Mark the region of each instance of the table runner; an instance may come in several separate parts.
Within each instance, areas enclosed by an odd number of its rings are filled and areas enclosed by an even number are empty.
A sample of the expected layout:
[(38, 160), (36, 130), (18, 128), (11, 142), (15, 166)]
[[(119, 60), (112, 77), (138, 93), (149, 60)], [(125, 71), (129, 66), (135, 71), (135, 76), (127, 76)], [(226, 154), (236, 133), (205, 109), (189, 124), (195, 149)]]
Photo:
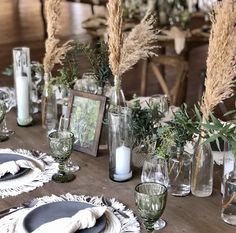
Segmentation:
[[(0, 196), (3, 198), (9, 196), (15, 196), (23, 192), (27, 192), (31, 191), (36, 188), (39, 187), (43, 186), (43, 184), (50, 181), (52, 177), (53, 174), (57, 172), (58, 168), (58, 163), (55, 163), (55, 162), (52, 157), (44, 153), (36, 151), (31, 151), (23, 149), (18, 149), (14, 150), (7, 148), (9, 149), (0, 149), (0, 154), (3, 153), (16, 153), (26, 158), (31, 160), (38, 168), (33, 170), (31, 170), (27, 173), (17, 178), (6, 181), (0, 181)], [(38, 156), (37, 157), (33, 156), (34, 154)]]
[[(54, 195), (50, 196), (45, 196), (37, 199), (38, 201), (36, 206), (32, 208), (28, 209), (23, 209), (9, 215), (1, 219), (0, 220), (0, 232), (15, 233), (25, 233), (22, 223), (25, 216), (33, 209), (41, 205), (48, 203), (60, 201), (75, 201), (84, 202), (98, 206), (104, 205), (101, 197), (95, 196), (94, 197), (82, 195), (73, 195), (67, 192), (67, 194), (59, 196)], [(109, 200), (111, 200), (112, 206), (126, 213), (129, 217), (127, 219), (118, 214), (120, 213), (112, 212), (109, 206), (107, 212), (106, 210), (106, 215), (107, 223), (106, 227), (103, 233), (122, 233), (126, 232), (135, 233), (140, 233), (140, 225), (133, 213), (133, 211), (129, 209), (123, 204), (113, 198)]]

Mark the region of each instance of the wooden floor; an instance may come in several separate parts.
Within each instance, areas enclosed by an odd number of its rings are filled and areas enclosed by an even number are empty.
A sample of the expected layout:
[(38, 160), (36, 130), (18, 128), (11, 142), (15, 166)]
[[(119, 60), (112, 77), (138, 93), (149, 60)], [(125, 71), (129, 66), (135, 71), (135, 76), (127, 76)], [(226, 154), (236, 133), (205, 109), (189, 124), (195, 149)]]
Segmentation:
[[(44, 32), (42, 20), (40, 13), (40, 0), (1, 0), (0, 19), (0, 72), (4, 71), (4, 68), (12, 63), (12, 48), (19, 46), (28, 46), (31, 50), (31, 60), (34, 60), (42, 62), (44, 51)], [(61, 26), (59, 37), (63, 39), (76, 38), (82, 41), (87, 40), (91, 40), (91, 38), (81, 26), (81, 22), (91, 15), (91, 10), (89, 5), (68, 2), (64, 1), (62, 5)], [(196, 48), (190, 52), (189, 60), (190, 62), (190, 68), (186, 102), (191, 105), (197, 102), (199, 88), (200, 72), (205, 66), (207, 46), (202, 47)], [(139, 94), (140, 88), (140, 74), (142, 62), (141, 62), (125, 75), (123, 82), (123, 88), (127, 97), (130, 98), (135, 93)], [(147, 95), (155, 94), (161, 92), (156, 80), (150, 77), (148, 84), (148, 90)], [(0, 74), (0, 85), (13, 85), (13, 81), (12, 77), (7, 77)], [(85, 72), (88, 66), (82, 59), (81, 65), (81, 73)], [(95, 13), (100, 13), (105, 9), (102, 7), (95, 7)]]

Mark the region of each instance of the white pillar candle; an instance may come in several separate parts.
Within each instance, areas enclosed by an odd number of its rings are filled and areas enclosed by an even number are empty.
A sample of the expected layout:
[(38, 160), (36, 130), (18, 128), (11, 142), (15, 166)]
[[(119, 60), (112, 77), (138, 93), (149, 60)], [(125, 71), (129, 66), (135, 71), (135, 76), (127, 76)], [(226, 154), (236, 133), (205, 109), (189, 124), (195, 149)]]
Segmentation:
[(193, 10), (193, 0), (188, 0), (188, 10), (191, 14)]
[(29, 93), (28, 78), (23, 76), (18, 76), (20, 77), (16, 77), (16, 92), (17, 110), (17, 117), (22, 120), (27, 119), (30, 117), (29, 112)]
[(130, 173), (130, 163), (131, 149), (123, 145), (116, 149), (116, 164), (115, 173), (118, 175), (122, 175)]

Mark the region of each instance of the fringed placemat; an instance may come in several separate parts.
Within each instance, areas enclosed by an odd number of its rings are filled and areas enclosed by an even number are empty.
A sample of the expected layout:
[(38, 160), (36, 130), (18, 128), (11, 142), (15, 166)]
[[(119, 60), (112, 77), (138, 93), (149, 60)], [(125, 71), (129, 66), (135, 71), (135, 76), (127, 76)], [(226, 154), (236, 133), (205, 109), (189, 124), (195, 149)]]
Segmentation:
[[(34, 208), (23, 209), (9, 215), (1, 219), (0, 220), (0, 232), (15, 233), (26, 233), (23, 226), (23, 222), (24, 218), (31, 210), (36, 208), (41, 205), (54, 202), (67, 201), (75, 201), (88, 203), (97, 206), (104, 206), (104, 203), (102, 201), (102, 197), (94, 196), (95, 197), (80, 195), (73, 195), (67, 192), (67, 194), (59, 196), (54, 195), (50, 196), (45, 196), (37, 199), (37, 203)], [(113, 212), (110, 206), (105, 213), (106, 217), (106, 227), (103, 233), (123, 233), (127, 232), (134, 233), (140, 233), (140, 225), (133, 213), (133, 211), (129, 209), (123, 204), (113, 198), (110, 200), (114, 208), (118, 209), (123, 212), (129, 216), (129, 218), (125, 218), (115, 211)]]
[(37, 151), (33, 151), (22, 149), (13, 150), (11, 149), (0, 149), (0, 157), (2, 153), (3, 154), (18, 154), (22, 156), (31, 161), (35, 165), (35, 169), (32, 169), (28, 172), (21, 176), (19, 176), (13, 179), (2, 181), (0, 179), (0, 196), (3, 198), (9, 196), (15, 196), (24, 192), (28, 192), (34, 190), (35, 188), (43, 186), (43, 184), (51, 180), (53, 174), (57, 172), (58, 168), (58, 163), (55, 162), (52, 157), (44, 153)]

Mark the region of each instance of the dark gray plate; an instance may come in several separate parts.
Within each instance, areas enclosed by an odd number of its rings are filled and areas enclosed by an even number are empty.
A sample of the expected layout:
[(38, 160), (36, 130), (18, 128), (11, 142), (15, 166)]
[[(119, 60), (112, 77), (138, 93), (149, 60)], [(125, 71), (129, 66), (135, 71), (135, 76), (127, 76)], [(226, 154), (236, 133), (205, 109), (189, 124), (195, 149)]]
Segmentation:
[[(39, 207), (33, 210), (24, 218), (23, 225), (26, 231), (29, 233), (35, 230), (40, 226), (45, 223), (56, 220), (57, 219), (65, 217), (70, 217), (80, 210), (91, 207), (93, 207), (93, 205), (85, 203), (73, 201), (63, 201), (59, 202), (55, 202), (46, 204)], [(105, 215), (104, 215), (98, 219), (97, 220), (95, 226), (91, 228), (76, 231), (75, 233), (100, 233), (105, 229), (106, 221)]]
[[(0, 164), (4, 163), (5, 162), (21, 160), (27, 160), (26, 158), (18, 154), (10, 153), (0, 153)], [(28, 168), (21, 168), (16, 174), (12, 175), (11, 173), (7, 173), (3, 176), (0, 179), (0, 181), (5, 181), (9, 180), (14, 179), (23, 175), (30, 171), (30, 169)]]

